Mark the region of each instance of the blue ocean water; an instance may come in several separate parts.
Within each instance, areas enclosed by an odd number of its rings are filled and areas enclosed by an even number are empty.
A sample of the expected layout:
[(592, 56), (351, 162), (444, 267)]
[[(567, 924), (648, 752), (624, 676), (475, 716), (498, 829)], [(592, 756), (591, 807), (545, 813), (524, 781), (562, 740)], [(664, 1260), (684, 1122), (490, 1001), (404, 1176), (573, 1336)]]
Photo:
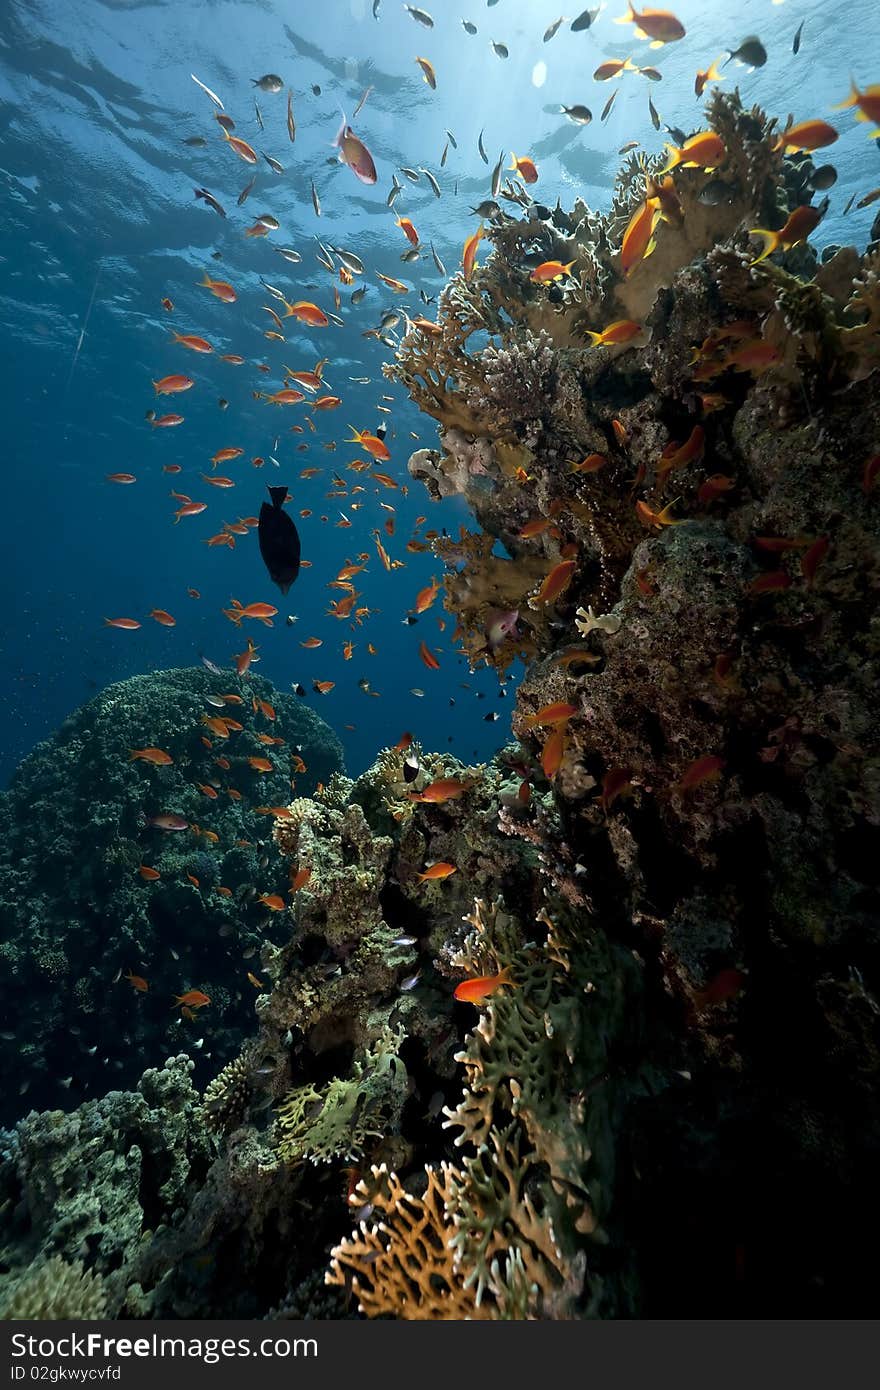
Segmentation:
[[(283, 689), (299, 682), (345, 743), (350, 772), (409, 729), (427, 746), (484, 759), (505, 740), (513, 691), (502, 700), (493, 671), (467, 672), (438, 604), (413, 626), (404, 622), (418, 592), (440, 571), (435, 559), (405, 550), (417, 516), (436, 531), (469, 523), (462, 505), (366, 483), (355, 512), (350, 488), (369, 477), (346, 469), (362, 451), (345, 443), (348, 423), (369, 431), (387, 421), (391, 476), (404, 486), (410, 450), (435, 443), (436, 430), (381, 373), (391, 348), (364, 335), (388, 307), (427, 313), (417, 290), (436, 297), (444, 282), (427, 249), (430, 242), (451, 274), (500, 151), (532, 156), (539, 168), (536, 198), (607, 206), (622, 145), (632, 140), (657, 153), (668, 135), (649, 120), (649, 96), (666, 124), (691, 132), (702, 125), (694, 73), (759, 34), (769, 58), (758, 71), (730, 62), (724, 83), (783, 119), (822, 116), (836, 123), (841, 139), (825, 154), (839, 171), (828, 214), (812, 241), (864, 244), (877, 208), (843, 210), (880, 182), (879, 152), (850, 112), (831, 113), (851, 87), (876, 82), (880, 27), (875, 0), (677, 0), (687, 38), (656, 51), (614, 22), (625, 1), (604, 5), (587, 31), (572, 32), (569, 19), (545, 42), (562, 0), (433, 0), (430, 29), (392, 0), (238, 0), (6, 0), (0, 9), (0, 173), (3, 187), (0, 294), (5, 469), (0, 776), (4, 783), (23, 755), (97, 689), (128, 675), (210, 659), (227, 667), (244, 641), (222, 612), (232, 598), (280, 607), (272, 630), (255, 625), (262, 673)], [(227, 521), (258, 513), (268, 484), (289, 484), (307, 567), (285, 600), (266, 577), (253, 531), (231, 550), (204, 544)], [(281, 363), (304, 370), (321, 358), (340, 409), (314, 414), (316, 432), (290, 433), (308, 406), (273, 408), (252, 393), (281, 386)], [(284, 344), (265, 339), (269, 298), (259, 278), (332, 311), (332, 284), (340, 288), (342, 325), (310, 330), (288, 319)], [(350, 115), (368, 88), (356, 128), (377, 161), (378, 183), (370, 188), (332, 159), (341, 109)], [(369, 568), (356, 582), (370, 616), (356, 629), (325, 614), (339, 567), (369, 552)], [(191, 74), (220, 96), (238, 135), (285, 166), (243, 164), (223, 139), (213, 105)], [(366, 271), (347, 289), (316, 260), (318, 239), (356, 253)], [(660, 70), (660, 83), (635, 73), (601, 84), (591, 78), (600, 61), (627, 57)], [(236, 482), (224, 492), (203, 481), (215, 451), (235, 445), (245, 453), (217, 470)], [(196, 378), (187, 395), (155, 398), (150, 381), (180, 371)], [(416, 264), (399, 259), (408, 245), (394, 215), (413, 219), (425, 252)], [(237, 303), (223, 305), (198, 285), (205, 271), (236, 286)], [(205, 512), (174, 525), (173, 489), (210, 504)], [(171, 342), (170, 329), (209, 338), (215, 353), (201, 357)], [(282, 224), (269, 237), (248, 240), (243, 231), (264, 211)], [(144, 415), (151, 409), (185, 414), (179, 429), (152, 429)], [(593, 110), (591, 125), (573, 125), (559, 109), (579, 102)], [(430, 169), (442, 192), (407, 179), (400, 166)], [(406, 566), (385, 571), (371, 535), (377, 529), (390, 556)], [(268, 72), (282, 77), (284, 90), (265, 94), (251, 83)], [(207, 187), (228, 212), (224, 220), (192, 194)], [(427, 670), (417, 655), (422, 639), (439, 656), (440, 670)], [(286, 133), (286, 88), (294, 93), (296, 143)], [(404, 298), (383, 287), (377, 270), (413, 287)], [(171, 612), (177, 625), (166, 629), (145, 616), (155, 607)], [(107, 628), (104, 617), (139, 619), (137, 632)], [(392, 213), (385, 202), (394, 172), (404, 186)], [(327, 499), (335, 473), (348, 482), (348, 497)], [(417, 56), (434, 64), (436, 91), (423, 80)], [(395, 506), (395, 535), (385, 534), (383, 502)], [(257, 183), (243, 208), (235, 200), (255, 172)], [(105, 481), (117, 471), (137, 476), (130, 487)], [(325, 698), (312, 692), (313, 679), (336, 683)], [(297, 248), (300, 264), (284, 261), (277, 246)], [(606, 122), (599, 115), (616, 86), (619, 92)], [(241, 367), (219, 361), (222, 352), (244, 356)], [(357, 307), (349, 296), (361, 283), (370, 287)], [(310, 635), (324, 639), (316, 651), (299, 646)], [(477, 152), (481, 131), (490, 165)]]

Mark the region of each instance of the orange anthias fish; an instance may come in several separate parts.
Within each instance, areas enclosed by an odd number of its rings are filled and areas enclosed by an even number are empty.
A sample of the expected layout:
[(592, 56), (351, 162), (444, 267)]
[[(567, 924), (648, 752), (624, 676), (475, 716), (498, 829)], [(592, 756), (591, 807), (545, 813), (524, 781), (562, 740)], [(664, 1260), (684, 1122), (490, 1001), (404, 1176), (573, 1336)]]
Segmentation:
[(534, 283), (549, 283), (571, 275), (571, 269), (576, 259), (564, 264), (557, 260), (549, 260), (541, 263), (530, 272), (529, 279)]
[(559, 701), (544, 706), (534, 714), (524, 718), (523, 727), (532, 728), (566, 722), (574, 715), (578, 713), (578, 707), (563, 701)]
[(352, 426), (348, 426), (352, 431), (352, 437), (348, 442), (357, 444), (364, 448), (372, 457), (381, 462), (388, 462), (391, 458), (390, 451), (382, 439), (368, 431), (359, 431)]
[(252, 756), (247, 759), (248, 763), (253, 770), (264, 773), (274, 771), (274, 765), (270, 760), (262, 757)]
[(172, 615), (165, 610), (155, 608), (149, 612), (149, 616), (162, 626), (171, 627), (176, 626), (176, 621)]
[(443, 880), (457, 872), (457, 867), (447, 862), (437, 862), (432, 865), (425, 871), (417, 874), (417, 878), (422, 882)]
[(664, 476), (668, 473), (689, 463), (697, 461), (702, 458), (705, 445), (705, 432), (702, 426), (696, 424), (687, 440), (682, 445), (675, 441), (671, 443), (664, 449), (656, 469), (658, 477)]
[(138, 872), (145, 881), (155, 881), (161, 878), (161, 874), (155, 868), (145, 865), (139, 865)]
[(576, 560), (565, 560), (557, 564), (544, 579), (538, 592), (530, 602), (534, 603), (550, 603), (555, 601), (568, 587), (577, 566)]
[(546, 740), (542, 750), (541, 765), (545, 776), (550, 780), (555, 777), (561, 766), (565, 750), (567, 731), (567, 721), (563, 721), (555, 725)]
[(410, 219), (405, 217), (398, 217), (395, 224), (400, 227), (409, 241), (414, 246), (418, 246), (420, 238), (418, 233), (414, 225)]
[(592, 347), (619, 345), (625, 344), (637, 337), (644, 331), (641, 325), (631, 320), (621, 320), (613, 323), (600, 332), (588, 330), (586, 335), (590, 338)]
[(193, 379), (183, 374), (172, 374), (152, 382), (156, 394), (177, 394), (192, 388), (195, 384)]
[(636, 265), (650, 255), (655, 247), (653, 233), (660, 215), (656, 199), (646, 199), (636, 208), (624, 233), (620, 253), (620, 264), (625, 276), (629, 275)]
[(705, 70), (698, 70), (696, 74), (694, 90), (697, 97), (701, 97), (705, 88), (709, 83), (724, 80), (719, 68), (721, 61), (721, 57), (719, 57)]
[(175, 1006), (184, 1006), (196, 1010), (205, 1006), (209, 1005), (211, 1001), (209, 996), (201, 991), (196, 989), (192, 989), (179, 996), (174, 996)]
[(425, 666), (429, 669), (436, 670), (440, 669), (440, 663), (435, 654), (429, 649), (423, 640), (419, 647), (419, 656)]
[(651, 509), (643, 500), (636, 503), (636, 513), (643, 525), (653, 528), (658, 528), (669, 525), (677, 525), (682, 523), (672, 518), (671, 509), (675, 504), (676, 499), (658, 512)]
[(626, 60), (616, 59), (609, 60), (599, 65), (592, 75), (595, 81), (606, 81), (627, 71), (638, 71), (637, 66), (632, 63), (631, 58), (624, 59)]
[(852, 82), (850, 98), (833, 109), (840, 110), (858, 107), (857, 119), (880, 126), (880, 84), (873, 84), (861, 92)]
[(440, 586), (432, 576), (431, 584), (418, 592), (413, 610), (416, 614), (420, 614), (428, 610), (434, 603), (440, 590)]
[(535, 163), (529, 157), (518, 157), (513, 151), (511, 155), (512, 161), (510, 169), (516, 172), (522, 179), (525, 184), (530, 185), (538, 181), (539, 174)]
[(791, 126), (778, 137), (774, 149), (789, 154), (803, 151), (812, 152), (836, 142), (839, 137), (834, 127), (820, 119), (811, 119)]
[(448, 801), (460, 798), (473, 786), (474, 782), (465, 782), (458, 779), (439, 779), (430, 783), (420, 792), (409, 792), (409, 799), (415, 801), (427, 804), (443, 804)]
[(501, 986), (506, 985), (517, 988), (516, 982), (510, 977), (510, 967), (506, 967), (496, 975), (474, 978), (461, 982), (454, 991), (454, 998), (461, 1002), (467, 1002), (478, 1005), (498, 990)]
[(606, 815), (616, 799), (632, 788), (630, 769), (623, 767), (608, 769), (603, 777), (601, 785), (601, 803)]
[(715, 755), (705, 755), (690, 764), (677, 785), (677, 790), (683, 792), (696, 788), (705, 782), (718, 777), (725, 765), (725, 760)]
[(125, 973), (124, 978), (129, 981), (135, 990), (139, 992), (148, 992), (149, 987), (147, 982), (143, 977), (133, 974), (130, 970)]
[(626, 14), (613, 21), (620, 24), (633, 23), (637, 34), (641, 37), (651, 39), (651, 48), (659, 48), (665, 44), (682, 39), (686, 33), (684, 26), (671, 11), (645, 7), (640, 14), (629, 0)]
[(171, 337), (172, 341), (194, 351), (202, 353), (209, 353), (213, 352), (213, 347), (206, 339), (193, 335), (182, 335), (173, 330)]
[(212, 294), (223, 302), (228, 303), (234, 303), (237, 297), (234, 289), (229, 283), (213, 279), (205, 272), (202, 279), (199, 283), (200, 286), (208, 288)]
[(114, 473), (105, 475), (106, 480), (119, 484), (134, 484), (137, 480), (136, 475), (125, 473)]
[(750, 228), (749, 235), (762, 238), (765, 247), (761, 253), (751, 264), (757, 264), (779, 249), (787, 251), (806, 240), (819, 224), (824, 214), (823, 209), (805, 205), (794, 209), (790, 214), (782, 228), (777, 231), (772, 231), (761, 228)]
[(292, 875), (290, 892), (293, 893), (297, 892), (308, 884), (311, 878), (312, 872), (311, 868), (306, 866), (298, 868), (295, 874)]
[(596, 472), (607, 465), (608, 460), (604, 455), (597, 453), (593, 453), (571, 466), (574, 473), (587, 474)]
[(166, 766), (173, 763), (173, 758), (165, 751), (156, 747), (149, 747), (142, 749), (130, 750), (130, 761), (141, 760), (157, 766)]
[(272, 911), (276, 912), (285, 910), (286, 905), (283, 899), (278, 895), (270, 895), (262, 894), (257, 896), (257, 900)]
[(252, 165), (257, 163), (257, 155), (251, 146), (241, 138), (230, 135), (224, 126), (223, 133), (227, 141), (242, 160)]
[(291, 316), (311, 327), (320, 327), (327, 326), (329, 322), (326, 314), (316, 305), (309, 301), (297, 301), (296, 303), (289, 305), (284, 317)]
[(465, 280), (469, 280), (473, 272), (478, 245), (484, 234), (483, 222), (478, 225), (477, 231), (467, 238), (464, 244), (462, 259), (463, 272)]
[(666, 148), (670, 154), (670, 160), (660, 172), (665, 175), (678, 166), (711, 169), (716, 167), (726, 159), (726, 149), (720, 137), (712, 131), (708, 130), (697, 133), (687, 139), (681, 147), (675, 147), (667, 143)]
[(141, 624), (139, 621), (125, 617), (110, 619), (105, 617), (103, 620), (105, 625), (113, 627), (122, 630), (135, 630), (140, 628)]

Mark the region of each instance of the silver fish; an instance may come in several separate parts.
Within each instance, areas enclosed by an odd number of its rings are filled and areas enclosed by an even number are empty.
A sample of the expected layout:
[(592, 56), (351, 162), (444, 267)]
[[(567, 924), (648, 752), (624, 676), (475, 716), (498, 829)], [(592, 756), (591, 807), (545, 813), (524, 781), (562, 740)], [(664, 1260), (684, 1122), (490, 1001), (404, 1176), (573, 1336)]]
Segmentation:
[(207, 147), (207, 140), (202, 136), (193, 136), (185, 139), (181, 142), (187, 146), (195, 148), (203, 148)]
[(448, 154), (449, 146), (448, 140), (444, 146), (440, 161), (440, 165), (441, 169), (445, 167), (446, 162)]
[(441, 190), (437, 181), (431, 172), (425, 169), (420, 166), (420, 172), (424, 174), (436, 198), (441, 198)]
[(492, 174), (491, 186), (491, 190), (493, 198), (497, 197), (500, 189), (505, 155), (503, 150)]
[(396, 938), (392, 941), (392, 945), (399, 946), (411, 946), (417, 943), (417, 937), (407, 935), (403, 935)]
[(372, 86), (368, 86), (363, 93), (356, 107), (353, 112), (352, 121), (357, 117), (373, 89)]
[(483, 131), (481, 130), (478, 140), (478, 151), (484, 163), (488, 165), (489, 161), (483, 143)]
[(560, 17), (551, 24), (546, 30), (543, 36), (543, 41), (545, 44), (553, 38), (564, 21), (565, 17)]
[(353, 291), (350, 297), (350, 301), (352, 305), (360, 304), (365, 296), (367, 291), (368, 286), (360, 286), (357, 290)]
[(484, 200), (472, 209), (471, 207), (471, 212), (483, 219), (487, 219), (499, 215), (502, 211), (499, 204), (495, 201), (491, 199)]
[(400, 259), (407, 263), (411, 263), (420, 259), (420, 253), (418, 247), (413, 247), (408, 249), (400, 254)]
[(374, 19), (379, 19), (379, 11), (381, 0), (373, 0), (372, 10), (372, 14)]
[(408, 11), (414, 20), (423, 26), (429, 28), (433, 28), (434, 21), (431, 15), (425, 11), (405, 3), (403, 8)]
[(276, 94), (283, 88), (283, 80), (276, 74), (265, 74), (265, 75), (258, 79), (251, 79), (253, 85), (257, 87), (264, 92)]
[(380, 328), (388, 330), (395, 327), (401, 322), (401, 316), (399, 312), (395, 310), (387, 310), (382, 315), (380, 319)]
[(266, 161), (271, 169), (277, 174), (280, 175), (284, 173), (284, 168), (278, 160), (277, 160), (261, 151), (262, 156)]
[(799, 51), (802, 33), (805, 22), (805, 20), (802, 20), (794, 36), (792, 48), (792, 54), (797, 55)]
[(311, 182), (311, 194), (314, 210), (317, 216), (321, 217), (321, 206), (317, 191), (314, 184), (313, 179)]
[(254, 106), (256, 118), (259, 125), (260, 130), (264, 131), (264, 124), (261, 112), (255, 97), (254, 99)]
[(365, 269), (364, 265), (360, 258), (353, 253), (345, 251), (335, 246), (331, 248), (344, 266), (354, 274), (363, 274)]
[(653, 126), (656, 131), (659, 131), (661, 123), (660, 118), (651, 98), (649, 96), (649, 112)]
[(600, 121), (604, 122), (612, 110), (619, 88), (615, 88), (605, 105), (600, 117)]
[(509, 51), (506, 45), (502, 43), (491, 41), (491, 47), (499, 58), (506, 59), (509, 57)]
[(420, 973), (419, 971), (401, 981), (400, 988), (403, 991), (410, 991), (414, 989), (420, 978)]
[(279, 222), (271, 213), (266, 213), (256, 216), (255, 222), (271, 230), (278, 230), (280, 226)]
[(222, 218), (226, 218), (226, 213), (219, 201), (207, 190), (203, 188), (195, 188), (194, 193), (196, 198), (204, 201)]
[(225, 109), (222, 102), (219, 97), (193, 74), (191, 73), (191, 78), (209, 97), (219, 108), (221, 111)]
[(203, 696), (208, 704), (216, 708), (223, 708), (226, 702), (224, 701), (222, 697), (207, 693)]
[(316, 237), (321, 254), (318, 258), (321, 262), (321, 256), (324, 258), (322, 262), (329, 271), (335, 271), (335, 264), (329, 249)]
[(442, 261), (439, 257), (434, 248), (433, 243), (430, 243), (430, 249), (435, 266), (439, 274), (445, 276), (447, 272), (445, 267)]
[(451, 131), (447, 130), (446, 129), (445, 133), (453, 149), (457, 149), (457, 142), (454, 136)]
[(462, 19), (461, 22), (463, 27), (468, 34), (472, 36), (477, 34), (478, 31), (476, 25), (469, 21)]
[(255, 185), (256, 179), (256, 175), (254, 175), (250, 182), (243, 188), (237, 199), (237, 205), (242, 206), (249, 196)]
[(341, 327), (345, 325), (343, 319), (334, 313), (326, 310), (329, 321), (336, 326)]
[(265, 281), (261, 276), (260, 281), (270, 294), (283, 302), (285, 299), (285, 295), (281, 290)]
[(416, 183), (420, 182), (420, 174), (415, 170), (404, 166), (400, 166), (402, 173), (412, 182)]
[(301, 262), (302, 258), (300, 254), (292, 248), (286, 248), (276, 247), (275, 250), (291, 263), (297, 264)]

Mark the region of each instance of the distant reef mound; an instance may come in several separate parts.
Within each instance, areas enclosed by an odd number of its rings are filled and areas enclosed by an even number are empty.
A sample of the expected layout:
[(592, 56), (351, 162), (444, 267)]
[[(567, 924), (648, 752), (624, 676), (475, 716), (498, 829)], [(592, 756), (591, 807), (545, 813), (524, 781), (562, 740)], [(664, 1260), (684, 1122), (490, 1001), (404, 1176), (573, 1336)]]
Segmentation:
[[(254, 993), (246, 973), (277, 916), (258, 899), (287, 892), (287, 869), (271, 839), (272, 816), (256, 808), (287, 804), (294, 790), (306, 795), (342, 767), (343, 749), (332, 729), (311, 709), (256, 675), (243, 680), (197, 667), (159, 671), (114, 683), (68, 717), (57, 732), (27, 756), (0, 801), (0, 955), (5, 983), (0, 1025), (5, 1043), (0, 1061), (3, 1119), (16, 1118), (25, 1107), (73, 1103), (114, 1086), (134, 1084), (146, 1066), (197, 1043), (212, 1076), (251, 1028)], [(186, 1018), (172, 1000), (196, 988), (212, 1001)], [(131, 757), (134, 750), (158, 749), (173, 760), (163, 765)], [(171, 817), (185, 829), (164, 829), (155, 819)], [(133, 987), (128, 972), (146, 982), (147, 990)]]

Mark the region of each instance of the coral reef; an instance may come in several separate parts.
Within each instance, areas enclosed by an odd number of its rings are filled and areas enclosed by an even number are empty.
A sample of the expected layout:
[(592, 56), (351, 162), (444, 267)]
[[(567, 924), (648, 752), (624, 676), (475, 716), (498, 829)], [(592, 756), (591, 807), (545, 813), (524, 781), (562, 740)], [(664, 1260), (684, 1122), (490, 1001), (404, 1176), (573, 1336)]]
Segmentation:
[[(109, 968), (139, 969), (184, 911), (192, 932), (176, 975), (222, 1002), (223, 1033), (176, 1023), (166, 1048), (201, 1034), (198, 1098), (182, 1057), (145, 1074), (137, 1093), (26, 1118), (5, 1144), (0, 1176), (12, 1227), (5, 1259), (10, 1290), (31, 1260), (84, 1260), (114, 1311), (128, 1317), (249, 1316), (496, 1320), (708, 1316), (870, 1316), (871, 1295), (852, 1256), (852, 1231), (880, 1236), (875, 1177), (880, 1148), (878, 683), (880, 307), (877, 247), (812, 249), (822, 211), (810, 203), (810, 158), (777, 151), (775, 121), (716, 91), (708, 104), (710, 159), (668, 172), (633, 158), (621, 169), (609, 211), (546, 209), (518, 195), (522, 215), (490, 218), (494, 254), (439, 295), (436, 332), (412, 322), (388, 371), (438, 423), (438, 447), (413, 454), (409, 469), (433, 497), (461, 494), (480, 528), (434, 541), (462, 649), (472, 665), (524, 665), (508, 745), (482, 767), (412, 746), (383, 749), (363, 776), (348, 780), (323, 729), (311, 728), (306, 782), (273, 781), (259, 846), (252, 803), (225, 805), (221, 843), (162, 841), (161, 888), (136, 881), (149, 839), (135, 816), (173, 808), (199, 823), (202, 795), (181, 768), (204, 769), (203, 673), (163, 673), (174, 703), (136, 724), (95, 702), (95, 765), (77, 725), (27, 765), (10, 795), (34, 803), (43, 843), (60, 842), (67, 876), (75, 859), (68, 800), (50, 809), (57, 765), (91, 801), (89, 832), (100, 853), (94, 920), (74, 892), (89, 943), (110, 908), (120, 908)], [(10, 955), (24, 994), (35, 979), (66, 980), (63, 1004), (50, 999), (50, 1035), (107, 999), (106, 974), (72, 978), (54, 896), (16, 877), (30, 852), (10, 823), (0, 879), (16, 913)], [(219, 972), (216, 925), (259, 972), (250, 1029), (231, 1006), (238, 975)], [(202, 893), (185, 875), (233, 889), (211, 912), (212, 969), (199, 951)], [(782, 228), (799, 207), (811, 229), (762, 258), (751, 227)], [(24, 1029), (24, 1076), (70, 1068)], [(168, 743), (174, 768), (130, 766), (124, 747)], [(274, 697), (284, 738), (306, 743), (282, 697)], [(545, 284), (531, 272), (551, 258), (573, 273)], [(248, 894), (253, 883), (274, 899), (268, 921)], [(834, 1220), (808, 1220), (818, 1198)], [(115, 862), (114, 899), (100, 886)]]
[[(244, 680), (197, 668), (154, 672), (112, 685), (68, 718), (56, 734), (26, 758), (0, 802), (0, 953), (7, 985), (1, 1023), (17, 1045), (2, 1052), (3, 1115), (7, 1121), (21, 1113), (21, 1104), (68, 1106), (111, 1085), (134, 1085), (143, 1068), (202, 1039), (208, 1074), (235, 1052), (252, 1024), (253, 991), (241, 961), (255, 955), (274, 923), (257, 895), (277, 893), (286, 873), (271, 841), (271, 819), (256, 808), (290, 800), (290, 754), (300, 757), (308, 772), (296, 775), (297, 788), (307, 792), (342, 766), (342, 747), (330, 728), (308, 707), (256, 676)], [(173, 998), (191, 988), (201, 989), (212, 1001), (194, 1020), (169, 1011)], [(131, 759), (131, 750), (155, 748), (174, 760), (166, 766)], [(267, 756), (275, 771), (257, 772), (247, 760)], [(166, 830), (156, 819), (171, 814), (181, 830)], [(240, 726), (222, 737), (221, 714)], [(127, 971), (147, 982), (139, 993), (126, 978)], [(108, 1049), (110, 1036), (123, 1045)], [(156, 877), (143, 879), (141, 865)]]
[(0, 1309), (0, 1317), (9, 1320), (68, 1320), (75, 1321), (101, 1318), (105, 1315), (106, 1301), (101, 1276), (85, 1272), (81, 1263), (68, 1264), (60, 1256), (54, 1256), (42, 1264), (34, 1266), (22, 1276)]

